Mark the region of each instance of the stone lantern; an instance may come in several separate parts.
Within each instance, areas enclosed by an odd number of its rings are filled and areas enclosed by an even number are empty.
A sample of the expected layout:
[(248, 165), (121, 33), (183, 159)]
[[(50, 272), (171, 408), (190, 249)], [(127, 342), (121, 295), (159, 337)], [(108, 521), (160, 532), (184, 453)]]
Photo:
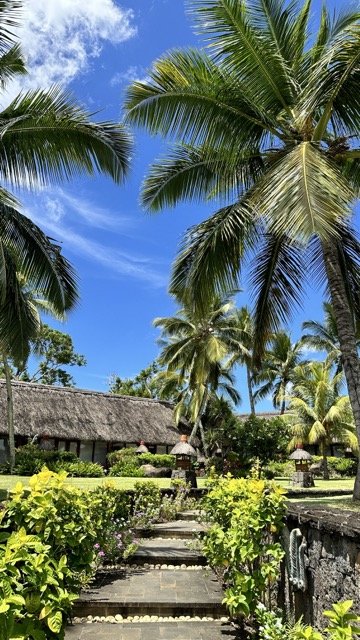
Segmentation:
[(139, 447), (135, 450), (136, 454), (139, 454), (148, 453), (148, 449), (145, 444), (145, 441), (143, 440), (141, 440), (139, 444)]
[(176, 467), (172, 473), (172, 478), (180, 478), (191, 484), (191, 486), (196, 487), (196, 477), (195, 473), (191, 468), (191, 458), (196, 458), (196, 450), (189, 444), (187, 435), (181, 435), (180, 440), (173, 448), (170, 453), (176, 457)]
[(296, 450), (290, 455), (289, 459), (294, 460), (295, 464), (295, 472), (292, 477), (292, 486), (295, 487), (305, 488), (314, 486), (314, 481), (313, 476), (309, 469), (309, 464), (312, 458), (312, 457), (308, 452), (304, 450), (302, 444), (298, 444)]

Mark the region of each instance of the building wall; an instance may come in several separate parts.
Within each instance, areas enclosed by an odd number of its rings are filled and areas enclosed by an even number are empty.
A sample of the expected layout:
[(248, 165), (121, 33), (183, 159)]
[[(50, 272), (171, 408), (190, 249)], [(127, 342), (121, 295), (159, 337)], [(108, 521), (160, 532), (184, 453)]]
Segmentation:
[[(356, 612), (360, 614), (360, 524), (358, 516), (355, 512), (325, 508), (320, 506), (309, 509), (299, 505), (291, 505), (288, 512), (285, 536), (287, 551), (287, 568), (284, 568), (282, 590), (287, 606), (294, 611), (298, 618), (301, 614), (307, 623), (312, 624), (319, 628), (326, 626), (326, 619), (323, 615), (323, 611), (330, 608), (332, 604), (341, 600), (353, 600)], [(305, 557), (306, 587), (305, 591), (294, 590), (289, 583), (289, 549), (288, 545), (290, 533), (294, 528), (300, 530), (306, 542)]]

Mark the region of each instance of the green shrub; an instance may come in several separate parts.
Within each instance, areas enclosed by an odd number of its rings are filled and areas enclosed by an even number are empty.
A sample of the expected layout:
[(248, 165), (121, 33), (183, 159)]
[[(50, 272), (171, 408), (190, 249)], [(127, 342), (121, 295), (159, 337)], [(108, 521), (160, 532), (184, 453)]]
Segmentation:
[(291, 476), (295, 470), (293, 462), (289, 460), (284, 462), (278, 461), (270, 461), (266, 466), (262, 468), (261, 473), (265, 479), (272, 479), (276, 477), (285, 477), (287, 478)]
[(110, 466), (112, 466), (117, 463), (129, 458), (134, 458), (138, 455), (135, 452), (135, 448), (131, 447), (133, 448), (125, 448), (115, 451), (112, 452), (107, 455), (107, 458)]
[(283, 492), (279, 487), (261, 480), (226, 477), (215, 480), (209, 492), (203, 501), (203, 506), (212, 525), (204, 537), (204, 552), (209, 562), (213, 566), (226, 571), (225, 579), (227, 587), (224, 600), (233, 616), (250, 616), (255, 612), (258, 602), (264, 602), (270, 598), (271, 586), (277, 579), (279, 572), (279, 564), (285, 553), (276, 537), (282, 529), (285, 510)]
[[(347, 458), (341, 457), (329, 456), (327, 460), (329, 472), (331, 477), (351, 477), (356, 475), (357, 464), (357, 460), (354, 458)], [(313, 456), (312, 463), (318, 463), (322, 461), (322, 456)]]
[(64, 462), (73, 462), (78, 460), (77, 456), (71, 452), (52, 450), (46, 450), (40, 449), (38, 445), (34, 444), (28, 444), (16, 449), (15, 472), (20, 475), (33, 475), (41, 470), (45, 464), (50, 470), (55, 470), (55, 466), (59, 463)]
[(92, 574), (96, 554), (94, 547), (98, 536), (103, 527), (102, 515), (99, 508), (100, 499), (96, 500), (91, 492), (83, 492), (72, 486), (65, 485), (66, 473), (56, 474), (45, 468), (29, 480), (29, 489), (20, 483), (11, 491), (10, 500), (6, 503), (5, 512), (2, 518), (2, 528), (6, 531), (15, 531), (23, 528), (28, 535), (35, 534), (40, 542), (51, 547), (53, 559), (59, 561), (63, 555), (67, 556), (69, 573), (66, 580), (66, 586), (72, 591), (77, 591)]
[(146, 528), (159, 519), (159, 515), (162, 498), (160, 489), (156, 483), (152, 481), (147, 481), (145, 482), (136, 482), (134, 488), (133, 517), (134, 525), (140, 527)]
[(175, 468), (176, 458), (174, 455), (168, 454), (158, 454), (145, 453), (137, 455), (140, 465), (146, 464), (150, 464), (158, 468), (162, 467), (171, 469)]
[(136, 455), (132, 457), (127, 457), (124, 461), (119, 461), (111, 466), (109, 472), (109, 476), (124, 477), (144, 477), (144, 471), (140, 467), (137, 460)]
[(63, 639), (65, 623), (71, 612), (71, 604), (77, 596), (69, 591), (65, 585), (69, 571), (66, 554), (57, 559), (53, 558), (53, 550), (51, 545), (43, 543), (38, 536), (28, 535), (23, 527), (7, 536), (6, 542), (0, 543), (0, 636), (1, 640), (8, 640), (12, 639), (23, 640), (30, 638), (38, 640)]
[(71, 477), (104, 477), (104, 469), (100, 464), (82, 460), (76, 459), (77, 461), (69, 462), (60, 461), (52, 464), (52, 470), (56, 472), (65, 471)]

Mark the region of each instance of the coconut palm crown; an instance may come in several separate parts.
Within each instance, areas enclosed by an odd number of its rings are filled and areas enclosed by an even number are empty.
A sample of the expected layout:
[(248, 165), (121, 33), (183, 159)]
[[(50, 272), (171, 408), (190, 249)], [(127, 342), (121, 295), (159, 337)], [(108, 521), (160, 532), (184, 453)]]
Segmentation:
[(289, 446), (292, 448), (300, 443), (319, 444), (321, 453), (323, 457), (324, 477), (328, 479), (327, 458), (327, 449), (334, 441), (344, 444), (352, 449), (357, 454), (359, 449), (349, 399), (347, 395), (341, 395), (341, 389), (343, 385), (343, 373), (332, 374), (330, 366), (320, 362), (313, 362), (296, 369), (296, 375), (288, 410), (294, 415), (294, 423), (292, 427), (292, 439)]
[[(153, 211), (172, 206), (183, 200), (217, 200), (216, 213), (187, 232), (173, 270), (171, 289), (176, 295), (192, 295), (195, 304), (202, 306), (217, 292), (236, 287), (244, 258), (251, 258), (248, 280), (254, 299), (255, 360), (259, 363), (269, 336), (277, 331), (301, 302), (305, 279), (311, 273), (312, 283), (328, 286), (338, 328), (345, 373), (360, 442), (360, 370), (356, 345), (354, 319), (360, 313), (360, 243), (352, 221), (352, 206), (359, 193), (360, 163), (360, 14), (358, 10), (345, 10), (333, 17), (323, 6), (317, 33), (310, 28), (312, 0), (306, 0), (301, 7), (297, 1), (271, 0), (191, 0), (188, 4), (197, 31), (204, 40), (205, 48), (171, 51), (155, 63), (146, 82), (136, 82), (129, 89), (126, 100), (127, 120), (173, 141), (173, 149), (150, 168), (142, 192), (143, 205)], [(360, 500), (360, 466), (354, 496)]]

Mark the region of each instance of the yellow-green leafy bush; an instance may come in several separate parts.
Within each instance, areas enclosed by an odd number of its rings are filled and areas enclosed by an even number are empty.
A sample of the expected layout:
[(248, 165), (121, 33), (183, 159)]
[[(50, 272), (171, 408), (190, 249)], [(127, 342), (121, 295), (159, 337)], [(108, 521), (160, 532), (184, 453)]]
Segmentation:
[(283, 493), (281, 489), (274, 484), (254, 479), (235, 479), (230, 476), (214, 480), (208, 494), (202, 503), (211, 526), (204, 539), (204, 552), (211, 566), (225, 569), (226, 588), (224, 601), (233, 616), (247, 616), (254, 613), (257, 603), (266, 599), (269, 588), (278, 576), (279, 565), (284, 553), (277, 536), (282, 529), (285, 510)]

